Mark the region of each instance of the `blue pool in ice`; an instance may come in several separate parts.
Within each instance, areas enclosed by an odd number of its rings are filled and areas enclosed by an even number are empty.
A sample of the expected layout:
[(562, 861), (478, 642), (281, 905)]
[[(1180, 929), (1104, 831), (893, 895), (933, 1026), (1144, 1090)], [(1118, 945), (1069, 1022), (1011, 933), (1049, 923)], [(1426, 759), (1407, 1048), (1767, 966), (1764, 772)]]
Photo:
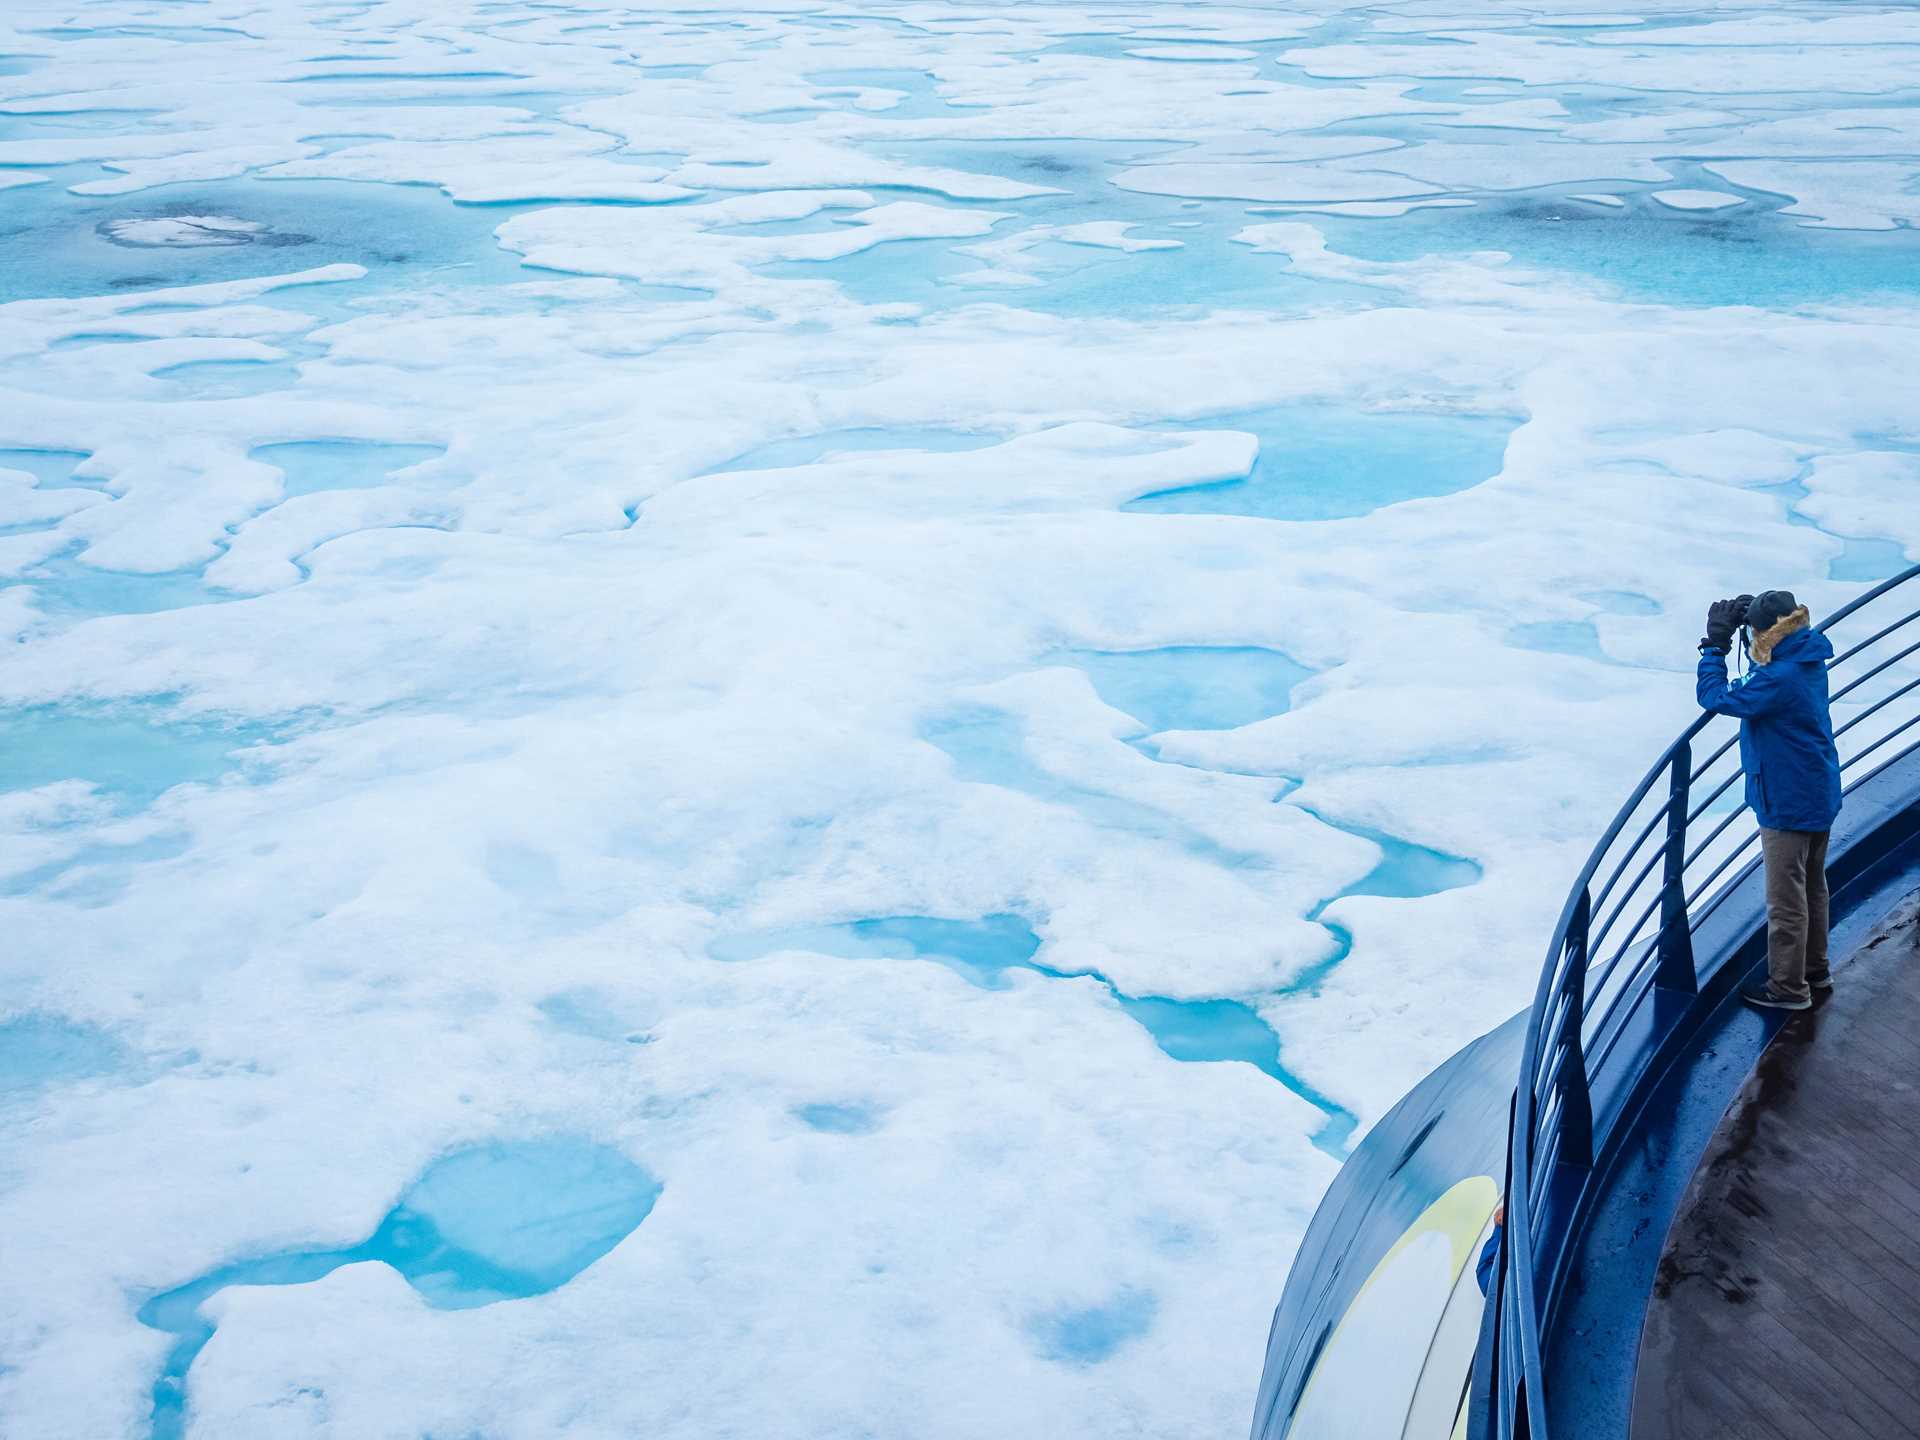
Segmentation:
[(1914, 562), (1903, 544), (1892, 540), (1862, 537), (1844, 537), (1844, 549), (1829, 565), (1828, 578), (1836, 581), (1871, 582), (1886, 579), (1901, 572)]
[(1311, 811), (1322, 821), (1368, 841), (1381, 849), (1381, 858), (1363, 878), (1342, 890), (1341, 896), (1375, 896), (1391, 898), (1419, 898), (1477, 883), (1482, 874), (1481, 867), (1471, 860), (1401, 839), (1367, 827), (1337, 822)]
[(1107, 1300), (1094, 1306), (1057, 1308), (1030, 1316), (1026, 1325), (1038, 1343), (1038, 1351), (1042, 1358), (1075, 1365), (1093, 1365), (1106, 1361), (1129, 1342), (1149, 1332), (1159, 1305), (1153, 1293), (1125, 1286)]
[(365, 1241), (347, 1248), (291, 1251), (232, 1263), (146, 1300), (138, 1309), (141, 1323), (176, 1337), (153, 1393), (153, 1440), (173, 1440), (185, 1434), (187, 1387), (194, 1360), (215, 1330), (199, 1307), (213, 1295), (230, 1286), (299, 1285), (319, 1280), (344, 1265), (377, 1262), (391, 1266), (435, 1308), (464, 1309), (538, 1295), (562, 1286), (615, 1247), (648, 1217), (662, 1189), (657, 1179), (616, 1149), (580, 1140), (561, 1138), (479, 1145), (452, 1153), (427, 1168)]
[(1102, 699), (1156, 732), (1177, 729), (1231, 729), (1286, 712), (1294, 687), (1314, 673), (1278, 651), (1252, 646), (1173, 646), (1140, 651), (1070, 651), (1058, 658), (1085, 671)]
[(74, 471), (87, 457), (84, 452), (19, 448), (0, 448), (0, 470), (17, 470), (33, 476), (37, 487), (51, 489), (76, 487), (89, 488), (93, 482), (73, 479)]
[(142, 614), (179, 609), (224, 598), (207, 591), (197, 569), (153, 573), (102, 568), (86, 563), (75, 553), (61, 553), (29, 567), (20, 578), (38, 611), (55, 619), (82, 619), (100, 615)]
[(256, 724), (231, 725), (170, 717), (160, 709), (109, 710), (44, 706), (0, 712), (0, 792), (31, 789), (63, 781), (84, 781), (124, 808), (143, 807), (174, 786), (189, 782), (210, 783), (241, 768), (241, 751), (271, 741), (278, 729)]
[[(66, 185), (94, 177), (61, 173), (55, 168), (56, 183), (0, 191), (0, 302), (30, 297), (112, 294), (283, 274), (339, 263), (365, 265), (375, 286), (433, 283), (456, 276), (465, 283), (514, 279), (519, 264), (494, 243), (491, 231), (512, 213), (532, 207), (474, 207), (455, 205), (435, 191), (413, 187), (307, 180), (236, 179), (109, 196), (72, 195)], [(196, 216), (227, 217), (256, 227), (243, 243), (127, 244), (114, 238), (115, 223), (167, 221)], [(286, 294), (287, 304), (330, 304), (324, 286)]]
[[(1323, 217), (1332, 248), (1366, 259), (1403, 262), (1424, 256), (1499, 251), (1524, 264), (1590, 280), (1631, 298), (1685, 306), (1757, 305), (1783, 309), (1830, 300), (1867, 300), (1878, 295), (1905, 301), (1920, 292), (1920, 274), (1903, 261), (1910, 242), (1896, 233), (1814, 231), (1779, 213), (1784, 200), (1754, 193), (1739, 208), (1712, 212), (1674, 212), (1649, 199), (1646, 187), (1572, 185), (1555, 186), (1529, 195), (1487, 197), (1470, 207), (1423, 210), (1389, 226), (1341, 217)], [(1572, 198), (1595, 190), (1618, 193), (1627, 202), (1615, 208)], [(1712, 180), (1714, 190), (1736, 189)]]
[(1358, 516), (1404, 500), (1452, 494), (1499, 474), (1507, 440), (1517, 422), (1507, 417), (1358, 412), (1319, 407), (1289, 408), (1209, 417), (1184, 424), (1181, 429), (1216, 428), (1249, 431), (1260, 440), (1254, 471), (1248, 477), (1147, 494), (1127, 504), (1128, 510), (1158, 513), (1219, 513), (1287, 520), (1324, 520)]
[(278, 443), (254, 448), (251, 457), (281, 469), (283, 491), (286, 496), (309, 494), (322, 490), (371, 487), (386, 483), (395, 473), (440, 457), (446, 447), (343, 440)]

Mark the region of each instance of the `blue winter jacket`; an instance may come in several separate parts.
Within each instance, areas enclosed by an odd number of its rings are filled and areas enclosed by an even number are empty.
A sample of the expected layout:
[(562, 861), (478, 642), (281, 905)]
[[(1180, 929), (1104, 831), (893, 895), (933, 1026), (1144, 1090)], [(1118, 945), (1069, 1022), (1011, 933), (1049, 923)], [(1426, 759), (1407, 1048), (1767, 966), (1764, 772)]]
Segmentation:
[(1826, 664), (1835, 651), (1825, 635), (1807, 628), (1805, 608), (1756, 638), (1750, 651), (1755, 666), (1744, 678), (1729, 684), (1725, 653), (1701, 651), (1697, 674), (1697, 699), (1704, 710), (1741, 719), (1740, 747), (1747, 801), (1762, 828), (1802, 831), (1827, 831), (1841, 807), (1841, 778), (1831, 724)]

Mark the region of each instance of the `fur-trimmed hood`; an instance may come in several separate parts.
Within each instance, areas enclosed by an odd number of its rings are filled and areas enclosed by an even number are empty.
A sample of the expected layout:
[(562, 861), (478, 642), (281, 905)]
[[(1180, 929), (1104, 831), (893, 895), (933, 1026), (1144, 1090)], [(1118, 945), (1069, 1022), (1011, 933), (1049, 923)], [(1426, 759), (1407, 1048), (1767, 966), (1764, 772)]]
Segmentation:
[(1754, 664), (1738, 681), (1729, 681), (1726, 653), (1716, 647), (1701, 649), (1696, 674), (1696, 695), (1702, 710), (1740, 720), (1739, 746), (1746, 800), (1761, 828), (1815, 832), (1829, 830), (1842, 804), (1842, 783), (1831, 722), (1828, 665), (1835, 651), (1827, 634), (1810, 626), (1808, 612), (1797, 605), (1787, 612), (1763, 608), (1760, 619), (1773, 621), (1747, 641)]
[(1811, 627), (1809, 609), (1803, 604), (1764, 630), (1753, 634), (1748, 646), (1749, 655), (1756, 666), (1768, 665), (1778, 645), (1790, 636)]

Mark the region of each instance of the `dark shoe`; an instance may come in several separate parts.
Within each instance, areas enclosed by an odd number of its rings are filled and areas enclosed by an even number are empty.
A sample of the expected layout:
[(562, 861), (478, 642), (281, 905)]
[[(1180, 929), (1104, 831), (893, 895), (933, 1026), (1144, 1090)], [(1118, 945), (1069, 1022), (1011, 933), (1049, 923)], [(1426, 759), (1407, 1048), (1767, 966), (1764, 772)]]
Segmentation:
[(1834, 984), (1830, 969), (1818, 972), (1809, 972), (1806, 978), (1807, 983), (1812, 991), (1818, 992), (1831, 991)]
[(1743, 988), (1741, 992), (1742, 1001), (1759, 1008), (1786, 1010), (1807, 1010), (1813, 1006), (1810, 998), (1796, 997), (1774, 988), (1770, 981), (1759, 985)]

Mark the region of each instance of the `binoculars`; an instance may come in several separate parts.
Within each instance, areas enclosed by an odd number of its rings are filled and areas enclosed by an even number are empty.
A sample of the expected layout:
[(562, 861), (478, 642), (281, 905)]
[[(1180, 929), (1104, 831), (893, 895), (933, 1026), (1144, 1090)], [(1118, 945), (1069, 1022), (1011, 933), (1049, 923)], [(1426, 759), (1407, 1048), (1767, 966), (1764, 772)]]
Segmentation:
[(1764, 632), (1795, 611), (1798, 605), (1790, 591), (1764, 591), (1758, 596), (1747, 594), (1715, 601), (1709, 608), (1707, 633), (1703, 646), (1725, 652), (1735, 632), (1744, 629), (1757, 633)]

